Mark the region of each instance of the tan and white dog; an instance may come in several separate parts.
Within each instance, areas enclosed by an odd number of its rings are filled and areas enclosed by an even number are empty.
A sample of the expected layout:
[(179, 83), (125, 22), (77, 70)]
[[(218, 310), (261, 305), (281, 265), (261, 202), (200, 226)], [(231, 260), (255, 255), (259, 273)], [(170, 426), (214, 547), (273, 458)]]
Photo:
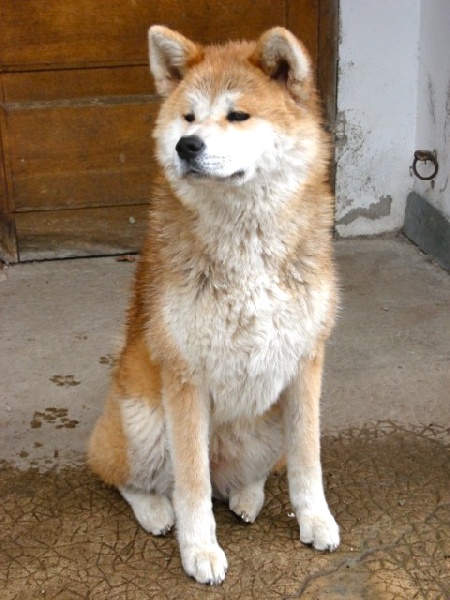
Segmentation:
[(332, 200), (326, 181), (329, 150), (320, 122), (312, 65), (305, 49), (291, 33), (281, 27), (269, 30), (255, 43), (239, 42), (205, 48), (162, 26), (151, 26), (149, 33), (151, 70), (159, 93), (164, 97), (154, 134), (161, 173), (154, 190), (147, 241), (138, 265), (133, 300), (129, 309), (126, 338), (118, 360), (105, 410), (90, 439), (89, 464), (106, 483), (116, 486), (130, 504), (141, 527), (156, 535), (164, 534), (176, 523), (183, 567), (200, 583), (222, 583), (228, 562), (217, 541), (211, 496), (228, 499), (230, 509), (247, 522), (253, 522), (263, 506), (265, 479), (284, 454), (287, 464), (290, 496), (300, 527), (300, 540), (320, 550), (333, 550), (339, 545), (339, 530), (325, 499), (320, 461), (319, 404), (324, 346), (335, 318), (336, 292), (331, 246)]

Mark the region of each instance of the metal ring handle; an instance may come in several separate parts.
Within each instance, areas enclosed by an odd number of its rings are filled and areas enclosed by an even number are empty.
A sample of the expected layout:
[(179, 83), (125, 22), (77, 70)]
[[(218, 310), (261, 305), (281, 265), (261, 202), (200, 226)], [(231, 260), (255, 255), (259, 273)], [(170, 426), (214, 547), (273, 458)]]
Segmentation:
[[(437, 160), (436, 153), (431, 151), (418, 150), (414, 152), (414, 160), (412, 165), (412, 169), (414, 173), (419, 179), (424, 180), (430, 180), (435, 178), (438, 172), (439, 166)], [(429, 176), (424, 176), (420, 174), (417, 170), (416, 166), (419, 161), (427, 163), (425, 162), (431, 161), (434, 166), (434, 172)]]

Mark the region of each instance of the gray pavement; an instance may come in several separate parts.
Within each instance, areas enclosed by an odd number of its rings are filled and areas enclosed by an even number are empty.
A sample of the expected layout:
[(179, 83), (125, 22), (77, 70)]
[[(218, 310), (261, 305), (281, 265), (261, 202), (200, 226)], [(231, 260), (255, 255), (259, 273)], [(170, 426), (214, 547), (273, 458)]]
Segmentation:
[[(38, 466), (42, 468), (81, 463), (88, 433), (100, 411), (107, 391), (110, 366), (121, 336), (135, 263), (107, 257), (19, 264), (6, 270), (0, 285), (0, 422), (2, 429), (0, 458), (18, 467)], [(375, 421), (394, 420), (405, 425), (437, 423), (450, 426), (450, 275), (431, 263), (411, 244), (401, 238), (337, 241), (336, 248), (342, 290), (341, 313), (328, 347), (322, 406), (322, 428), (324, 433), (343, 430)]]

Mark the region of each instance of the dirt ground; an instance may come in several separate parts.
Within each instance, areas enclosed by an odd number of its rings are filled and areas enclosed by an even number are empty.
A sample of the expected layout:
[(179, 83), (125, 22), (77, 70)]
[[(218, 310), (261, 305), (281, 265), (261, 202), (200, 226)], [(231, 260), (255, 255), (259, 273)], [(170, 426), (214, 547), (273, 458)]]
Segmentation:
[(57, 599), (122, 600), (272, 599), (335, 600), (445, 600), (450, 598), (450, 277), (402, 239), (337, 242), (343, 294), (343, 310), (329, 348), (323, 398), (323, 470), (329, 505), (341, 528), (342, 544), (335, 553), (319, 553), (300, 543), (298, 527), (290, 509), (285, 474), (272, 475), (268, 482), (264, 507), (255, 525), (242, 525), (223, 504), (215, 503), (219, 541), (227, 554), (230, 569), (222, 587), (203, 587), (187, 577), (182, 570), (174, 532), (157, 539), (138, 528), (131, 511), (116, 491), (103, 486), (84, 466), (83, 449), (106, 392), (114, 336), (119, 329), (134, 263), (119, 263), (111, 258), (23, 265), (9, 268), (0, 284), (1, 387), (0, 554), (0, 599), (5, 600)]
[(229, 570), (225, 583), (219, 588), (204, 588), (188, 578), (182, 570), (175, 538), (172, 533), (164, 538), (152, 538), (137, 526), (129, 509), (114, 490), (108, 489), (92, 477), (84, 468), (68, 467), (43, 473), (33, 469), (20, 472), (12, 468), (3, 470), (0, 483), (2, 521), (0, 578), (3, 598), (20, 600), (40, 598), (129, 600), (226, 598), (230, 600), (299, 598), (311, 600), (344, 598), (355, 600), (442, 599), (450, 597), (450, 473), (449, 446), (440, 440), (448, 433), (436, 426), (406, 430), (385, 421), (368, 428), (351, 430), (323, 440), (324, 473), (330, 506), (341, 526), (343, 542), (338, 551), (332, 554), (317, 553), (299, 542), (298, 528), (290, 510), (285, 475), (272, 476), (268, 483), (265, 508), (254, 526), (241, 525), (224, 504), (215, 504), (219, 539), (228, 556)]

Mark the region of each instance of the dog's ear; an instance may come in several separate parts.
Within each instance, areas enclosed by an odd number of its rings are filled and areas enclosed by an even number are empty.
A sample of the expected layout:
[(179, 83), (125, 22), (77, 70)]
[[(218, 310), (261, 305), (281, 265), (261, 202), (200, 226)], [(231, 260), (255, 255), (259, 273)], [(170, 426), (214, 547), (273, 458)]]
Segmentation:
[(150, 27), (148, 34), (149, 45), (150, 69), (153, 75), (157, 92), (163, 96), (169, 95), (172, 91), (184, 77), (188, 69), (203, 59), (203, 52), (202, 47), (189, 40), (177, 32), (163, 26), (157, 25)]
[(250, 58), (251, 62), (260, 69), (270, 78), (278, 82), (285, 87), (287, 91), (296, 102), (301, 104), (308, 103), (314, 90), (313, 68), (309, 55), (305, 48), (293, 34), (281, 27), (275, 27), (265, 32), (258, 40), (255, 49)]

